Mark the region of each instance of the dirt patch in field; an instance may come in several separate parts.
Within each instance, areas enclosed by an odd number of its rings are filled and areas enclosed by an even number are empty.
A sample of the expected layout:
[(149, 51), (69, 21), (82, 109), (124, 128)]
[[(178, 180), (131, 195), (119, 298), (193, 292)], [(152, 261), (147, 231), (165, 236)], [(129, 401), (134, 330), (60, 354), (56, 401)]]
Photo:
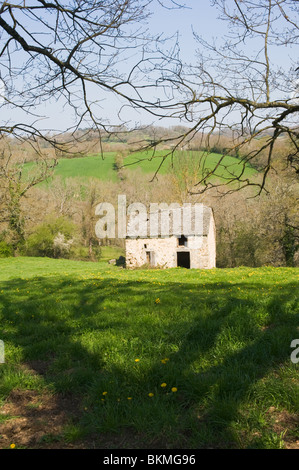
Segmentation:
[[(12, 444), (17, 448), (46, 449), (169, 449), (168, 443), (156, 438), (150, 439), (146, 436), (140, 434), (133, 430), (127, 428), (115, 434), (98, 434), (90, 436), (86, 439), (69, 441), (66, 437), (65, 430), (67, 426), (78, 423), (84, 412), (82, 405), (79, 399), (70, 395), (66, 396), (30, 390), (21, 390), (15, 389), (8, 397), (5, 403), (0, 409), (0, 449), (9, 448)], [(274, 407), (270, 407), (267, 412), (271, 429), (276, 435), (281, 437), (284, 449), (299, 449), (298, 431), (299, 417), (286, 411), (278, 410)], [(39, 360), (24, 366), (29, 373), (44, 375), (50, 365)], [(176, 448), (184, 448), (180, 442)], [(224, 443), (224, 448), (228, 445)]]
[(299, 441), (298, 437), (299, 423), (299, 416), (290, 413), (286, 411), (279, 411), (274, 407), (270, 407), (267, 413), (271, 418), (273, 425), (273, 432), (281, 436), (284, 443), (284, 449), (299, 449)]
[(83, 413), (80, 402), (72, 397), (40, 393), (29, 390), (13, 390), (0, 410), (0, 449), (8, 449), (12, 444), (15, 448), (44, 449), (129, 449), (162, 448), (168, 449), (167, 444), (155, 439), (151, 441), (130, 429), (126, 429), (116, 434), (92, 435), (85, 439), (68, 442), (64, 436), (65, 427), (69, 424), (76, 422)]
[[(0, 415), (2, 423), (0, 427), (0, 448), (9, 448), (13, 443), (16, 447), (43, 448), (51, 448), (55, 442), (61, 440), (64, 426), (78, 415), (78, 402), (70, 397), (59, 397), (48, 394), (38, 394), (37, 392), (29, 390), (14, 390), (9, 396), (6, 402), (0, 410)], [(72, 445), (63, 443), (63, 447), (73, 447)]]
[[(54, 447), (73, 448), (71, 444), (63, 442), (63, 432), (66, 425), (77, 419), (80, 414), (80, 405), (78, 400), (69, 396), (64, 396), (54, 395), (50, 393), (39, 393), (33, 390), (23, 390), (15, 389), (10, 394), (6, 400), (5, 404), (0, 408), (0, 449), (8, 448), (12, 445), (18, 448), (50, 448)], [(46, 374), (51, 362), (36, 360), (21, 365), (19, 368), (29, 374), (42, 376)]]
[[(169, 448), (167, 443), (155, 438), (151, 440), (146, 436), (142, 435), (131, 429), (127, 428), (117, 433), (109, 433), (92, 435), (85, 439), (75, 439), (70, 442), (65, 438), (65, 430), (68, 425), (77, 424), (85, 413), (80, 400), (70, 395), (65, 396), (31, 390), (21, 390), (17, 389), (11, 392), (4, 404), (0, 409), (0, 449), (10, 448), (11, 444), (17, 448), (46, 449), (150, 449)], [(45, 376), (51, 366), (51, 361), (34, 360), (20, 365), (20, 369), (29, 374)], [(72, 368), (64, 373), (71, 374)]]

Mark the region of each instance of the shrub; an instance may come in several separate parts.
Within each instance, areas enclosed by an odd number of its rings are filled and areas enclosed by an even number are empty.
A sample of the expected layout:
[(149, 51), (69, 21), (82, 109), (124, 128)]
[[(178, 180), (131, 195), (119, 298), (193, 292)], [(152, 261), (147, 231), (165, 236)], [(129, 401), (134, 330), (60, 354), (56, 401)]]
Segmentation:
[(30, 256), (38, 256), (56, 258), (62, 257), (67, 259), (69, 256), (70, 250), (74, 240), (73, 237), (75, 233), (75, 227), (73, 223), (63, 217), (53, 218), (55, 217), (50, 217), (44, 222), (36, 227), (33, 233), (28, 238), (26, 242), (26, 254)]
[(4, 241), (0, 241), (0, 258), (8, 257), (13, 256), (13, 250), (11, 246), (6, 242)]

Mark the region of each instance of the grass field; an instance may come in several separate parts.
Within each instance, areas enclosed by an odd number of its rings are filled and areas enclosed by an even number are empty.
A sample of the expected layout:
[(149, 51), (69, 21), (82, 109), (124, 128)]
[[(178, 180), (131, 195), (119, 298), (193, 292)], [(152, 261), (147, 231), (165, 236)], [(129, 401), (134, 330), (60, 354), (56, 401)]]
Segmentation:
[(167, 270), (124, 270), (103, 262), (95, 263), (20, 257), (0, 260), (0, 338), (5, 343), (5, 363), (0, 365), (0, 448), (9, 448), (12, 444), (17, 448), (158, 448), (163, 449), (240, 448), (298, 448), (298, 365), (291, 362), (291, 340), (299, 338), (298, 319), (298, 270), (290, 268), (258, 268), (215, 269), (206, 271), (177, 269)]
[[(63, 178), (70, 178), (79, 177), (83, 180), (88, 180), (90, 177), (108, 181), (118, 181), (117, 173), (114, 167), (114, 160), (115, 152), (106, 152), (103, 159), (98, 155), (93, 155), (69, 159), (60, 159), (54, 173), (54, 177), (59, 176)], [(157, 151), (153, 159), (151, 153), (141, 152), (127, 156), (124, 161), (127, 169), (133, 171), (139, 168), (145, 173), (153, 173), (158, 169), (162, 156), (165, 155), (165, 151)], [(240, 174), (242, 167), (240, 160), (234, 157), (226, 156), (221, 167), (217, 170), (216, 174), (218, 178), (223, 176), (226, 177), (230, 174)], [(174, 158), (174, 162), (175, 168), (178, 167), (180, 157), (189, 158), (192, 163), (192, 172), (194, 169), (194, 164), (198, 159), (199, 152), (184, 153), (177, 152)], [(212, 153), (207, 156), (205, 164), (208, 168), (213, 169), (219, 159), (219, 154)], [(171, 158), (169, 157), (162, 166), (159, 172), (161, 174), (168, 174), (171, 164)], [(248, 165), (244, 173), (244, 177), (250, 177), (258, 172)], [(33, 164), (27, 164), (25, 174), (32, 172)]]

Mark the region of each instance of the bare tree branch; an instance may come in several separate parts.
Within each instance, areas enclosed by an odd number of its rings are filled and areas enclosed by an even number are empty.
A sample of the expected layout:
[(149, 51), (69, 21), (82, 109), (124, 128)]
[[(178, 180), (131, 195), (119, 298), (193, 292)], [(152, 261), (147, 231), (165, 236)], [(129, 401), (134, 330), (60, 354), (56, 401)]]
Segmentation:
[[(268, 173), (273, 166), (275, 150), (283, 138), (288, 153), (281, 157), (299, 176), (299, 136), (298, 115), (299, 109), (298, 66), (297, 57), (286, 71), (277, 63), (276, 56), (279, 47), (299, 43), (298, 28), (298, 20), (299, 6), (297, 1), (289, 0), (212, 0), (212, 4), (220, 13), (219, 19), (228, 22), (228, 34), (218, 41), (208, 42), (194, 31), (194, 36), (199, 45), (198, 54), (198, 65), (183, 68), (178, 81), (181, 95), (186, 97), (184, 110), (174, 108), (174, 115), (191, 123), (190, 131), (181, 136), (182, 139), (202, 133), (203, 147), (208, 153), (211, 137), (217, 135), (230, 139), (230, 144), (225, 150), (214, 167), (205, 167), (206, 153), (200, 157), (202, 168), (202, 178), (190, 189), (190, 193), (201, 192), (221, 184), (215, 177), (220, 167), (225, 164), (225, 155), (237, 155), (240, 161), (240, 170), (230, 175), (229, 168), (226, 168), (228, 176), (222, 178), (222, 183), (238, 189), (249, 185), (257, 185), (259, 195), (265, 188)], [(266, 151), (267, 155), (258, 178), (248, 180), (244, 172), (246, 165), (255, 165)]]

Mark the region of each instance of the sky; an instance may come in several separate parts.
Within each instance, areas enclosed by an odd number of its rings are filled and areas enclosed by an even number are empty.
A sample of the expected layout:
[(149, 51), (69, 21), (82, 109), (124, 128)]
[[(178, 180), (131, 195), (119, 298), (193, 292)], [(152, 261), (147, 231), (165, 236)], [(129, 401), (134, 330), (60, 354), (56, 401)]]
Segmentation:
[(166, 35), (170, 35), (178, 31), (179, 34), (182, 57), (186, 58), (193, 59), (196, 46), (192, 31), (192, 27), (198, 33), (204, 36), (211, 36), (211, 30), (218, 34), (222, 34), (225, 29), (222, 24), (217, 19), (217, 13), (215, 7), (211, 7), (209, 0), (187, 0), (184, 2), (185, 8), (168, 10), (157, 5), (153, 15), (150, 21), (152, 31), (158, 34), (162, 32)]
[[(207, 34), (212, 30), (219, 30), (220, 25), (216, 18), (215, 9), (211, 8), (209, 0), (184, 0), (185, 8), (173, 8), (173, 3), (169, 0), (163, 0), (164, 5), (172, 8), (163, 8), (158, 2), (154, 2), (154, 9), (148, 23), (148, 28), (153, 35), (163, 35), (168, 38), (178, 32), (179, 36), (180, 53), (183, 60), (194, 64), (195, 51), (196, 47), (192, 32), (192, 26), (203, 35)], [(73, 124), (70, 113), (58, 107), (57, 102), (53, 99), (40, 107), (39, 110), (44, 119), (40, 120), (38, 126), (45, 129), (61, 130)], [(103, 110), (102, 108), (103, 117), (111, 121), (111, 123), (119, 122), (117, 115), (120, 105), (120, 101), (110, 95), (106, 102), (102, 102)], [(152, 116), (145, 113), (140, 114), (133, 112), (127, 107), (123, 109), (122, 118), (130, 119), (133, 126), (135, 121), (142, 120), (142, 124), (150, 124), (154, 122)], [(31, 122), (31, 118), (18, 109), (5, 110), (5, 115), (1, 110), (2, 118), (10, 120), (10, 124), (16, 121), (25, 122)], [(165, 120), (157, 122), (158, 125), (166, 126), (176, 124), (171, 120)], [(0, 80), (0, 104), (3, 91), (2, 84)], [(98, 99), (97, 94), (94, 99)]]
[[(212, 7), (209, 0), (184, 0), (185, 8), (176, 9), (176, 8), (169, 9), (163, 8), (156, 1), (154, 10), (149, 22), (149, 29), (153, 34), (171, 36), (177, 32), (179, 36), (180, 54), (182, 60), (193, 65), (196, 65), (196, 50), (198, 46), (193, 36), (192, 29), (198, 34), (206, 38), (211, 40), (213, 36), (223, 37), (226, 31), (226, 23), (217, 19), (218, 13), (215, 7)], [(60, 108), (54, 100), (46, 103), (40, 108), (40, 113), (48, 118), (40, 122), (40, 127), (55, 130), (60, 130), (73, 124), (69, 114)], [(110, 96), (108, 100), (103, 102), (101, 113), (105, 119), (109, 119), (112, 123), (118, 122), (117, 115), (120, 104), (118, 100)], [(130, 119), (132, 123), (140, 119), (144, 125), (153, 123), (163, 126), (174, 125), (178, 123), (166, 119), (162, 121), (154, 121), (150, 115), (144, 114), (136, 114), (129, 110), (129, 108), (125, 108), (126, 118)], [(1, 111), (0, 119), (10, 119), (12, 123), (15, 119), (24, 120), (24, 115), (14, 110), (7, 112), (3, 115), (3, 107)], [(289, 56), (295, 53), (295, 51), (289, 50), (282, 50), (277, 60), (282, 64), (288, 66), (289, 60)], [(171, 5), (171, 0), (163, 0), (165, 5)], [(1, 94), (1, 81), (0, 83), (0, 96)]]

